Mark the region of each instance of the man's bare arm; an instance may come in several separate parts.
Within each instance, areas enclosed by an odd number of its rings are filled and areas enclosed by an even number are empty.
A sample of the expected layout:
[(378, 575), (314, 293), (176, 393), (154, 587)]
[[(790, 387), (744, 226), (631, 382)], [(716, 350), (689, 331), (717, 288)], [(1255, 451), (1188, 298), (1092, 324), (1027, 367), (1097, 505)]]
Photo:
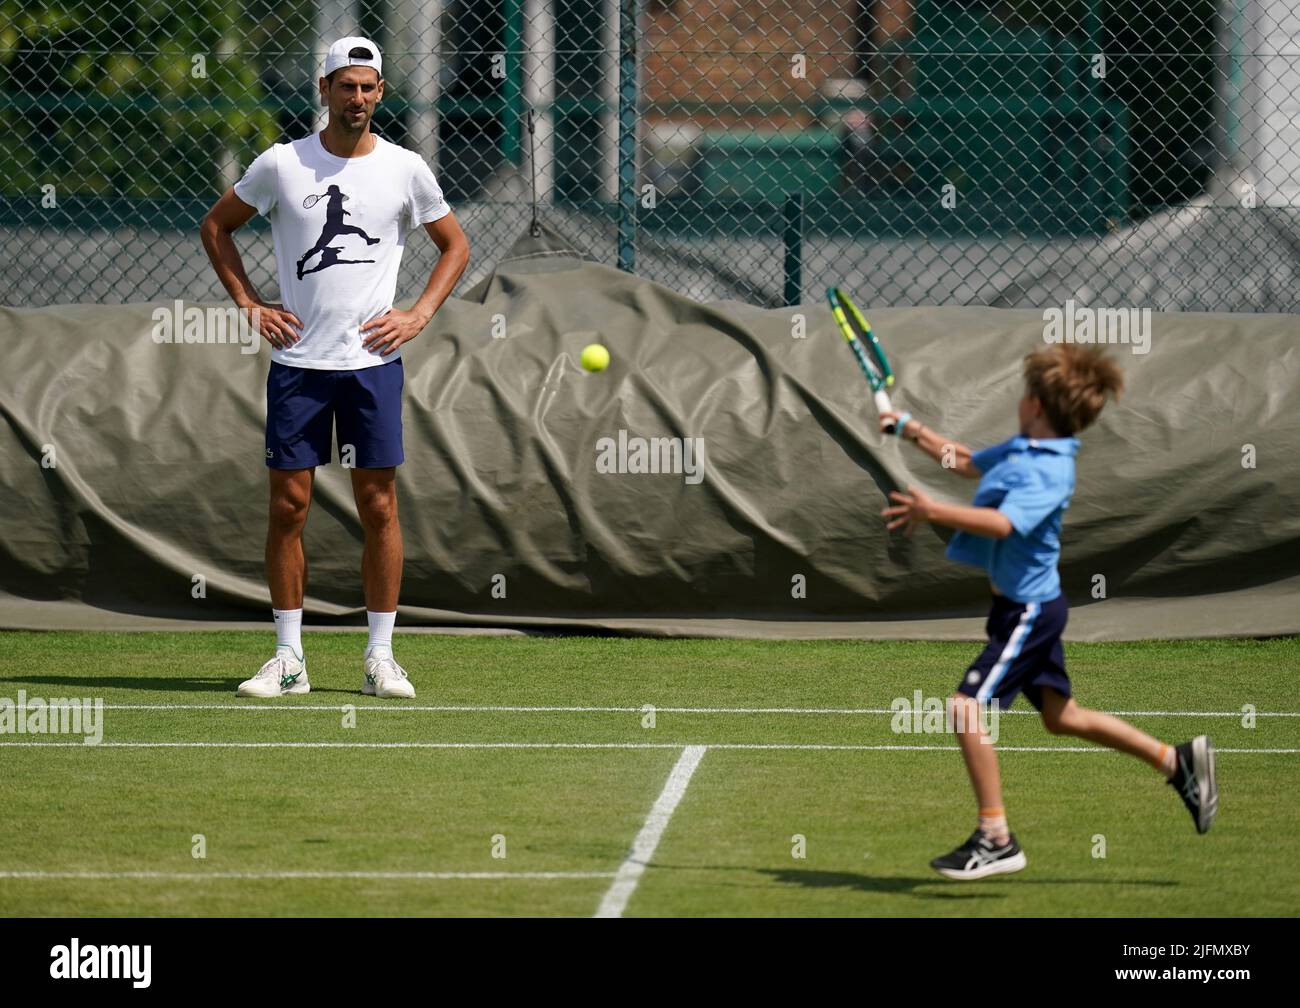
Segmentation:
[(247, 274), (232, 236), (234, 231), (248, 222), (257, 210), (239, 198), (232, 188), (226, 191), (203, 219), (200, 230), (203, 245), (218, 277), (236, 305), (243, 310), (262, 335), (277, 349), (287, 349), (300, 339), (301, 322), (290, 312), (284, 310), (281, 305), (267, 303), (261, 299)]
[(381, 355), (386, 356), (419, 333), (449, 296), (465, 270), (469, 259), (468, 241), (453, 212), (437, 220), (423, 225), (441, 252), (423, 292), (409, 311), (393, 309), (361, 326), (364, 347), (371, 351), (382, 347)]
[(467, 238), (453, 212), (449, 213), (439, 220), (425, 225), (425, 229), (440, 250), (439, 260), (424, 291), (413, 307), (413, 311), (423, 314), (427, 312), (426, 322), (450, 295), (468, 264), (470, 252)]

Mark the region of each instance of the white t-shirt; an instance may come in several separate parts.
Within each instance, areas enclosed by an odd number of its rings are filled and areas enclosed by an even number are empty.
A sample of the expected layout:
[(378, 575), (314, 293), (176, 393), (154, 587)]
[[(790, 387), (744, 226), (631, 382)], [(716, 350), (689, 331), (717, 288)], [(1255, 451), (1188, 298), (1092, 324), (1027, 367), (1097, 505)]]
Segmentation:
[(341, 158), (326, 151), (317, 133), (291, 143), (274, 145), (257, 157), (233, 188), (237, 196), (271, 221), (282, 304), (302, 322), (301, 340), (288, 350), (272, 349), (272, 361), (291, 366), (331, 370), (359, 369), (388, 363), (400, 357), (400, 349), (385, 357), (362, 347), (360, 326), (392, 308), (405, 237), (410, 229), (442, 218), (451, 211), (431, 170), (421, 156), (375, 136), (376, 145), (369, 155)]

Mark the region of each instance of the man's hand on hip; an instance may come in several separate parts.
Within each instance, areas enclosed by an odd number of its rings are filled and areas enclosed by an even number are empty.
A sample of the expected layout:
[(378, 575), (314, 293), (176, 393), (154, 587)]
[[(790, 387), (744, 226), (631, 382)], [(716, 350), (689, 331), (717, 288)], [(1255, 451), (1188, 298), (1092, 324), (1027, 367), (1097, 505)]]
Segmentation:
[(282, 350), (288, 349), (301, 340), (302, 323), (293, 313), (285, 309), (282, 305), (250, 300), (240, 305), (241, 310), (250, 323), (274, 348)]
[(429, 320), (429, 316), (412, 311), (405, 311), (393, 308), (377, 318), (370, 320), (361, 326), (363, 348), (369, 351), (379, 351), (382, 356), (387, 356), (406, 342), (416, 337)]

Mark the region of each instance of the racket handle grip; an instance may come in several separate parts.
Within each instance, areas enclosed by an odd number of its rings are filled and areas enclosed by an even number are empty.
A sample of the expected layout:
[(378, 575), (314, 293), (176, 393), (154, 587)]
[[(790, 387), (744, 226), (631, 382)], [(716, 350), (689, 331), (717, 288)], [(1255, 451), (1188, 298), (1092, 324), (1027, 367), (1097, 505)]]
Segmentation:
[[(888, 394), (883, 390), (879, 390), (874, 393), (874, 402), (878, 413), (892, 412), (892, 405)], [(885, 429), (886, 433), (894, 433), (894, 426), (892, 422)]]

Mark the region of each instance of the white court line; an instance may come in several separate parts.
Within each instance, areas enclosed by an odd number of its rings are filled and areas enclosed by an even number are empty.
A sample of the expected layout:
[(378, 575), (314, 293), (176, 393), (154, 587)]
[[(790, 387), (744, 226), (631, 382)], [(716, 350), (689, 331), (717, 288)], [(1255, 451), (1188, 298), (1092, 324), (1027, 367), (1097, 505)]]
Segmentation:
[(177, 881), (198, 881), (235, 879), (258, 880), (348, 880), (491, 880), (504, 879), (559, 880), (614, 878), (615, 872), (520, 872), (349, 871), (187, 872), (127, 871), (36, 871), (0, 871), (0, 879), (31, 880), (114, 880), (131, 879)]
[[(668, 707), (649, 704), (638, 707), (600, 706), (562, 706), (450, 705), (440, 706), (388, 705), (200, 704), (104, 704), (103, 710), (128, 711), (171, 710), (192, 711), (305, 711), (342, 713), (348, 711), (475, 713), (618, 713), (645, 714), (650, 707), (657, 713), (762, 715), (767, 714), (819, 715), (892, 715), (900, 712), (892, 708), (770, 708)], [(1103, 711), (1114, 716), (1211, 717), (1244, 717), (1246, 712), (1238, 710), (1209, 712), (1167, 711)], [(1300, 712), (1257, 711), (1253, 717), (1300, 717)], [(1000, 715), (1037, 716), (1036, 710), (1000, 710)]]
[(621, 918), (627, 904), (656, 849), (672, 815), (684, 794), (696, 769), (707, 750), (706, 746), (692, 745), (684, 748), (641, 829), (634, 840), (630, 851), (620, 866), (609, 889), (605, 894), (594, 916), (598, 918)]
[[(565, 742), (333, 742), (219, 741), (99, 742), (91, 745), (81, 742), (30, 742), (0, 741), (0, 747), (97, 749), (118, 748), (316, 749), (471, 749), (498, 750), (517, 749), (632, 750), (681, 749), (684, 743), (613, 742), (601, 743)], [(706, 743), (686, 747), (726, 750), (865, 751), (960, 751), (958, 746), (932, 745), (806, 744), (779, 743)], [(999, 752), (1115, 753), (1101, 746), (1078, 747), (1056, 746), (996, 746)], [(1215, 754), (1298, 754), (1300, 748), (1224, 748), (1215, 746)]]

